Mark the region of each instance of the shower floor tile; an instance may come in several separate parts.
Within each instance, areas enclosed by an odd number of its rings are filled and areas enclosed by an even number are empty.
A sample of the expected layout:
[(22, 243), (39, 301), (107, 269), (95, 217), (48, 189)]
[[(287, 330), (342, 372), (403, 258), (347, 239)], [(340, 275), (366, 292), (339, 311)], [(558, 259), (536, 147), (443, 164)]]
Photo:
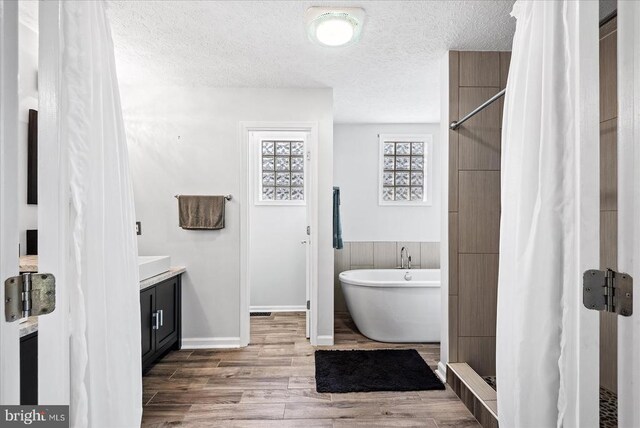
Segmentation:
[(604, 388), (600, 388), (600, 428), (618, 428), (617, 407), (617, 394), (614, 393)]
[[(600, 388), (600, 428), (618, 428), (617, 413), (617, 395), (614, 393), (604, 388)], [(489, 384), (493, 389), (497, 390), (496, 377), (494, 376), (484, 376), (483, 378), (487, 384)]]

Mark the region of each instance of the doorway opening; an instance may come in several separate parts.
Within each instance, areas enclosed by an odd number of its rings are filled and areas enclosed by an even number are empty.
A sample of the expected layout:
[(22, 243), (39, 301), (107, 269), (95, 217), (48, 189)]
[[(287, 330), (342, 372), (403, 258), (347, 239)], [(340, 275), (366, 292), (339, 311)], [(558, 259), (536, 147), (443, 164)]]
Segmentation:
[(283, 317), (287, 314), (304, 313), (304, 326), (288, 326), (286, 331), (293, 335), (304, 332), (314, 345), (316, 335), (315, 310), (317, 247), (313, 234), (316, 229), (317, 172), (314, 155), (317, 138), (317, 128), (315, 124), (284, 123), (280, 124), (266, 123), (252, 124), (242, 123), (241, 127), (242, 153), (242, 165), (241, 172), (243, 183), (242, 195), (241, 254), (241, 347), (251, 343), (251, 322), (258, 329), (265, 317), (249, 315), (271, 313), (268, 318)]

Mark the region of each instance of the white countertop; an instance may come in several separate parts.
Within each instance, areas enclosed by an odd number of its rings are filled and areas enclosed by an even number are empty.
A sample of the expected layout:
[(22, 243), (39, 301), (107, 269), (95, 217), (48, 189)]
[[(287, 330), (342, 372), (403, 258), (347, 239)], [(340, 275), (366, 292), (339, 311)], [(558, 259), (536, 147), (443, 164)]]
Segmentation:
[(21, 338), (30, 334), (38, 330), (38, 317), (29, 317), (24, 321), (20, 323), (19, 328), (19, 335)]
[(26, 255), (19, 258), (19, 273), (28, 272), (37, 272), (38, 268), (38, 255)]
[(149, 278), (144, 280), (140, 282), (140, 290), (143, 290), (151, 286), (173, 277), (180, 275), (186, 271), (186, 267), (182, 266), (177, 266), (175, 267), (171, 267), (169, 271), (160, 274)]

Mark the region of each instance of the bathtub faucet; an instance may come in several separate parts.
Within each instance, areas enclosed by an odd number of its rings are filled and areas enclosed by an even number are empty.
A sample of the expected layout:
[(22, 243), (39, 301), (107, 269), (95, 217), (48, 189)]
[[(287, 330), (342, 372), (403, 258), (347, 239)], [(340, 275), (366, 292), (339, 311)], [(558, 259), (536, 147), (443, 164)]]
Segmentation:
[[(406, 247), (402, 247), (400, 257), (401, 255), (401, 269), (411, 269), (411, 257), (407, 248)], [(405, 261), (405, 256), (406, 258), (406, 264)]]

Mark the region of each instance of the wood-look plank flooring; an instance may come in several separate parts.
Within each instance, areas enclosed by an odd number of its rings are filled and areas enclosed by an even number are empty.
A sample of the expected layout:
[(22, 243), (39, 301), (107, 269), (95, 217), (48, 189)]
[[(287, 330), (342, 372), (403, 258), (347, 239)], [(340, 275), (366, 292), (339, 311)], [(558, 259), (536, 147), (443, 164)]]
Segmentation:
[[(251, 344), (245, 348), (234, 350), (186, 350), (171, 352), (143, 377), (143, 427), (183, 426), (194, 427), (275, 427), (279, 428), (298, 427), (308, 428), (319, 427), (345, 428), (350, 427), (419, 427), (434, 428), (457, 427), (480, 427), (473, 416), (449, 387), (444, 391), (386, 392), (334, 394), (315, 392), (314, 349), (305, 337), (305, 318), (303, 313), (277, 313), (267, 317), (251, 317)], [(439, 346), (432, 344), (390, 344), (374, 342), (361, 335), (347, 314), (336, 314), (335, 327), (335, 346), (321, 349), (365, 349), (412, 348), (417, 350), (434, 370), (439, 358)]]

